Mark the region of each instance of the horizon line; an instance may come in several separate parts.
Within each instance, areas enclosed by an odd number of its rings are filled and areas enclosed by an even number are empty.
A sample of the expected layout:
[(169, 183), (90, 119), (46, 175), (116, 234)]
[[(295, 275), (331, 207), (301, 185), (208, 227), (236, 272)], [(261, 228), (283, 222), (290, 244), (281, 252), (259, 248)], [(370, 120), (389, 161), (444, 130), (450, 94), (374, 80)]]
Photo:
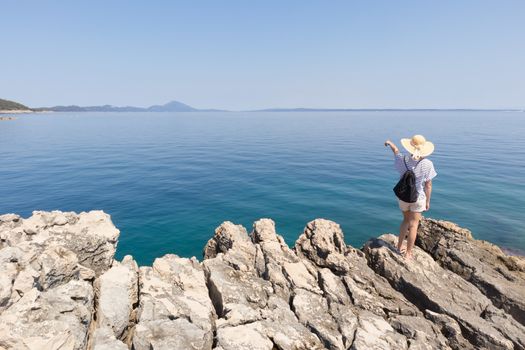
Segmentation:
[[(144, 107), (140, 107), (131, 105), (123, 105), (119, 106), (110, 104), (105, 104), (81, 106), (76, 104), (62, 105), (57, 105), (45, 107), (31, 107), (21, 104), (22, 106), (27, 108), (32, 111), (69, 111), (65, 109), (74, 109), (92, 111), (86, 109), (108, 109), (108, 112), (156, 111), (181, 112), (201, 111), (234, 112), (282, 112), (323, 111), (327, 112), (348, 111), (521, 111), (525, 111), (525, 106), (519, 107), (505, 107), (491, 108), (469, 107), (272, 107), (237, 109), (207, 108), (197, 108), (176, 100), (172, 100), (164, 104), (156, 104)], [(15, 101), (6, 99), (5, 101), (12, 102)], [(163, 110), (162, 107), (169, 108)]]

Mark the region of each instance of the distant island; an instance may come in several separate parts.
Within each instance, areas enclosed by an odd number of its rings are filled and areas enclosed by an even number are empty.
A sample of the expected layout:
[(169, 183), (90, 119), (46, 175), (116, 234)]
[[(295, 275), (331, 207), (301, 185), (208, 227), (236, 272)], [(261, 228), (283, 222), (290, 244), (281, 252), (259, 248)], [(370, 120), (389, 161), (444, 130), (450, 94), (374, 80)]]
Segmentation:
[(67, 112), (184, 112), (207, 111), (218, 111), (220, 110), (198, 109), (177, 101), (172, 101), (162, 105), (155, 105), (147, 107), (123, 106), (104, 105), (98, 106), (79, 106), (75, 105), (63, 106), (46, 107), (34, 108), (35, 111)]
[(31, 108), (16, 102), (8, 100), (0, 99), (0, 113), (47, 112), (197, 112), (217, 112), (222, 110), (214, 109), (198, 109), (177, 101), (172, 101), (162, 105), (155, 105), (147, 107), (123, 106), (104, 105), (96, 106), (80, 106), (76, 105), (44, 107), (39, 107)]
[[(49, 107), (41, 107), (31, 108), (19, 103), (10, 100), (0, 99), (0, 113), (20, 113), (43, 112), (233, 112), (228, 110), (216, 109), (199, 109), (175, 100), (162, 105), (154, 105), (146, 107), (103, 105), (95, 106), (62, 105)], [(269, 109), (247, 110), (241, 112), (349, 112), (400, 111), (404, 112), (417, 111), (423, 112), (428, 111), (458, 111), (462, 112), (475, 111), (495, 111), (518, 112), (523, 112), (523, 109), (490, 109), (468, 108), (267, 108)]]

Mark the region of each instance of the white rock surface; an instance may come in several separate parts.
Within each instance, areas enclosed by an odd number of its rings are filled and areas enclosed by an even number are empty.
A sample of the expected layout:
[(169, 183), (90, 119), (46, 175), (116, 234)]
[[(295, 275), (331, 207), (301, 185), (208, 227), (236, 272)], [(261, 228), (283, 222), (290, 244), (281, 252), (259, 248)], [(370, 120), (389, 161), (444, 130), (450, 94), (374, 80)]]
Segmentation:
[[(167, 255), (154, 261), (153, 267), (140, 267), (140, 302), (138, 314), (138, 322), (133, 339), (133, 344), (137, 350), (154, 348), (155, 349), (211, 349), (213, 341), (213, 332), (215, 324), (215, 311), (208, 294), (204, 272), (198, 261), (179, 257), (175, 255)], [(162, 329), (164, 327), (169, 330), (178, 329), (174, 334)], [(190, 348), (188, 344), (194, 344)]]
[(100, 211), (93, 211), (88, 213), (34, 212), (30, 218), (26, 219), (10, 214), (0, 216), (0, 264), (3, 268), (0, 272), (0, 349), (47, 349), (86, 349), (89, 341), (95, 307), (94, 292), (92, 281), (97, 273), (103, 273), (111, 266), (119, 232), (113, 225), (108, 215)]
[(27, 220), (11, 213), (0, 217), (0, 350), (108, 350), (112, 349), (157, 350), (213, 350), (262, 349), (267, 350), (413, 349), (525, 349), (525, 329), (523, 325), (523, 302), (519, 297), (525, 263), (521, 258), (507, 256), (498, 248), (473, 239), (470, 232), (453, 224), (429, 220), (425, 221), (418, 244), (429, 252), (416, 248), (414, 261), (409, 264), (392, 250), (397, 238), (388, 235), (369, 241), (363, 251), (346, 245), (339, 225), (328, 220), (318, 219), (308, 223), (292, 250), (275, 230), (275, 223), (269, 219), (256, 220), (250, 236), (244, 227), (226, 221), (220, 225), (204, 249), (204, 260), (182, 258), (172, 254), (156, 259), (151, 267), (139, 267), (130, 255), (120, 262), (113, 260), (119, 233), (107, 215), (99, 211), (78, 214), (56, 212), (36, 212)]
[(95, 287), (97, 296), (97, 307), (96, 311), (97, 319), (97, 328), (106, 328), (111, 329), (114, 337), (123, 340), (127, 337), (129, 330), (135, 325), (136, 312), (135, 308), (138, 303), (138, 266), (131, 256), (126, 256), (121, 263), (115, 261), (112, 267), (98, 278), (95, 283)]
[(85, 349), (87, 345), (88, 330), (92, 317), (94, 295), (92, 287), (87, 281), (71, 281), (46, 291), (41, 292), (34, 288), (29, 291), (14, 304), (0, 314), (0, 346), (9, 349), (31, 350), (42, 349)]
[(128, 346), (123, 342), (115, 338), (114, 333), (112, 329), (108, 327), (100, 327), (95, 330), (93, 334), (93, 343), (92, 350), (128, 350)]

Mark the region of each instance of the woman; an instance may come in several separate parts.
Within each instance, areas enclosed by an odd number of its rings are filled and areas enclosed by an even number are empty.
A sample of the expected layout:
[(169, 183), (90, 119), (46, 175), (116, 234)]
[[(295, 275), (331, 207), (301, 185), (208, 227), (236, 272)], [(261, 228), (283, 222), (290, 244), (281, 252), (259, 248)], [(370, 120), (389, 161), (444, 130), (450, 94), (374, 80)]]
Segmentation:
[[(412, 170), (415, 175), (415, 183), (418, 194), (417, 201), (413, 203), (408, 203), (398, 199), (400, 208), (403, 214), (403, 220), (400, 226), (400, 230), (397, 248), (400, 253), (405, 253), (405, 258), (408, 260), (412, 259), (412, 252), (416, 237), (419, 223), (423, 211), (428, 211), (430, 207), (430, 201), (432, 189), (432, 180), (437, 174), (434, 168), (432, 161), (426, 158), (434, 151), (434, 145), (428, 141), (421, 135), (416, 135), (409, 139), (401, 139), (402, 146), (410, 153), (410, 157), (406, 156), (400, 153), (396, 145), (388, 139), (385, 143), (385, 146), (389, 146), (393, 152), (395, 157), (395, 167), (401, 176), (408, 170)], [(403, 249), (403, 243), (406, 238), (407, 240), (406, 250)]]

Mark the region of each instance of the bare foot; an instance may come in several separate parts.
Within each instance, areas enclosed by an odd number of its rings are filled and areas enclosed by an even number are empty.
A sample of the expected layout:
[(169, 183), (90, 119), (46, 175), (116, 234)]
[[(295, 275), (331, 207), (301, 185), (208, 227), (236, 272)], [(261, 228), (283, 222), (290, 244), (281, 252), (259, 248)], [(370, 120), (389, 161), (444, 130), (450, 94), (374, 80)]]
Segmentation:
[(403, 245), (400, 247), (401, 246), (397, 246), (397, 249), (396, 247), (398, 253), (401, 255), (405, 254), (407, 249), (406, 246), (407, 245)]
[(406, 252), (404, 255), (405, 260), (407, 261), (411, 261), (413, 260), (413, 256), (411, 252), (410, 253)]

